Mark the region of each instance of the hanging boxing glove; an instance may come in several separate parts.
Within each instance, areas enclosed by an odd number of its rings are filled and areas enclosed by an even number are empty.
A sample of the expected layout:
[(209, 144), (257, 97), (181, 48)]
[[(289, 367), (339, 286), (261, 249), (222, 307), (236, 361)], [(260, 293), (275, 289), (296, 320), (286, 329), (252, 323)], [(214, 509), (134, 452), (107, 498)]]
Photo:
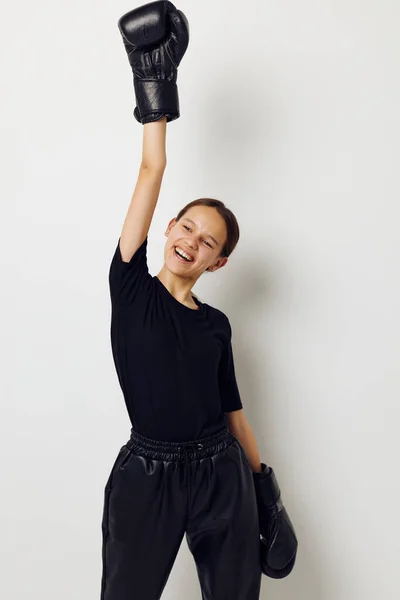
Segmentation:
[(258, 509), (260, 532), (260, 560), (263, 573), (271, 578), (280, 579), (286, 577), (292, 570), (295, 563), (298, 544), (295, 531), (281, 500), (281, 493), (273, 469), (265, 464), (261, 463), (262, 468), (261, 472), (252, 472), (255, 487)]
[(166, 115), (167, 123), (180, 117), (180, 113), (177, 80), (177, 70), (189, 43), (189, 24), (184, 14), (168, 1), (157, 1), (146, 4), (128, 12), (119, 19), (118, 25), (133, 73), (136, 106), (134, 110), (134, 117), (143, 124), (154, 121)]

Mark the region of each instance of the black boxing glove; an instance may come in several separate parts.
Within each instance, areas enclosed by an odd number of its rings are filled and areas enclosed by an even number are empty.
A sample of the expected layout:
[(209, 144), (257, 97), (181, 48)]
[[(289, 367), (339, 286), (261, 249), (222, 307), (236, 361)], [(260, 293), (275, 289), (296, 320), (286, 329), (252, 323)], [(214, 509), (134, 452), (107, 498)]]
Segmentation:
[(118, 25), (133, 73), (135, 95), (137, 104), (134, 110), (134, 117), (143, 124), (154, 121), (166, 115), (167, 123), (180, 117), (177, 83), (177, 69), (186, 51), (189, 41), (189, 24), (184, 14), (168, 1), (158, 1), (148, 3), (125, 14), (118, 20)]
[(280, 579), (286, 577), (293, 569), (296, 559), (298, 543), (294, 529), (286, 510), (282, 503), (280, 489), (273, 469), (265, 464), (261, 463), (262, 468), (261, 472), (252, 472), (256, 494), (261, 538), (260, 543), (260, 560), (263, 573), (271, 578)]

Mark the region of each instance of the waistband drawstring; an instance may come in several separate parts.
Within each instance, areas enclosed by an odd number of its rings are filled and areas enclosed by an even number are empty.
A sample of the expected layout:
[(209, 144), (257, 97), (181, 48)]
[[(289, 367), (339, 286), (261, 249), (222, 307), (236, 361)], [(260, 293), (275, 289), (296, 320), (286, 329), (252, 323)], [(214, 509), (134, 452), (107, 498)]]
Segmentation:
[(186, 442), (181, 444), (183, 445), (177, 447), (178, 451), (183, 450), (185, 466), (184, 475), (184, 482), (187, 487), (187, 475), (191, 474), (190, 473), (189, 449), (200, 450), (203, 448), (203, 444), (195, 442)]
[(184, 460), (184, 485), (188, 490), (188, 502), (189, 508), (191, 503), (190, 492), (190, 467), (189, 454), (189, 450), (193, 449), (194, 450), (200, 450), (204, 447), (202, 443), (192, 442), (186, 442), (177, 448), (179, 452), (183, 448)]

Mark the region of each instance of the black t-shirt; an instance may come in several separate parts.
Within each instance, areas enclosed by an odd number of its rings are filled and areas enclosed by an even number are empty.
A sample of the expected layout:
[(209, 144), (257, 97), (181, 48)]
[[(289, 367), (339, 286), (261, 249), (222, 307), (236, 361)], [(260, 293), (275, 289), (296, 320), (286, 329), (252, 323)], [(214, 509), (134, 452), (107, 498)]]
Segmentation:
[(109, 269), (109, 279), (111, 302), (111, 344), (116, 370), (132, 426), (143, 435), (157, 440), (178, 441), (187, 441), (200, 438), (215, 432), (228, 423), (226, 413), (243, 408), (235, 376), (231, 339), (232, 332), (228, 317), (221, 311), (193, 297), (198, 309), (191, 309), (176, 299), (158, 278), (149, 274), (147, 262), (147, 237), (128, 263), (121, 258), (119, 240)]

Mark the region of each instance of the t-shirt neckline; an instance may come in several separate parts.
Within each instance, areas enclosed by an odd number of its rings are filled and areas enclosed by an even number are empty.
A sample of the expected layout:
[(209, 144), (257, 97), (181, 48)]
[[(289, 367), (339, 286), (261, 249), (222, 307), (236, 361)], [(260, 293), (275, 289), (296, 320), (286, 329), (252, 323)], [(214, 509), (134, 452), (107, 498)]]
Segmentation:
[(163, 289), (167, 298), (168, 296), (172, 302), (180, 306), (185, 310), (195, 314), (201, 314), (204, 310), (204, 303), (202, 303), (196, 298), (192, 295), (193, 300), (199, 308), (197, 309), (193, 309), (187, 306), (175, 298), (169, 291), (159, 278), (156, 275), (152, 277), (160, 284), (161, 289)]

